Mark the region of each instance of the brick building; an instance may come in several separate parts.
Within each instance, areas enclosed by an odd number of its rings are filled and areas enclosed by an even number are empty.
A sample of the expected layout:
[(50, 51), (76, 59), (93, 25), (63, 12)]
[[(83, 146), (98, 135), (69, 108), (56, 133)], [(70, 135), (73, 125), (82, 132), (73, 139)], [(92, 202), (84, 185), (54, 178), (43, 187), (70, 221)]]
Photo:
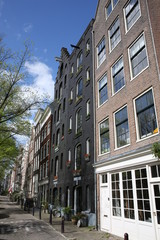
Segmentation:
[(59, 204), (64, 207), (67, 206), (71, 206), (75, 213), (84, 210), (94, 213), (95, 212), (94, 189), (94, 172), (93, 168), (94, 158), (94, 131), (93, 124), (94, 120), (93, 113), (93, 76), (92, 45), (92, 31), (93, 21), (92, 19), (76, 46), (72, 45), (74, 49), (70, 55), (66, 48), (61, 48), (61, 55), (59, 59), (59, 66), (55, 86), (54, 114), (53, 117), (53, 141), (50, 183), (50, 190), (51, 202), (55, 203), (58, 197)]
[(129, 239), (139, 240), (160, 239), (160, 167), (158, 159), (154, 157), (151, 151), (152, 144), (160, 140), (159, 128), (160, 118), (160, 79), (159, 75), (160, 59), (160, 28), (159, 24), (160, 18), (160, 1), (144, 0), (99, 0), (93, 28), (95, 68), (96, 126), (96, 156), (97, 160), (94, 166), (97, 177), (97, 212), (98, 224), (100, 229), (123, 237), (126, 231), (129, 235)]

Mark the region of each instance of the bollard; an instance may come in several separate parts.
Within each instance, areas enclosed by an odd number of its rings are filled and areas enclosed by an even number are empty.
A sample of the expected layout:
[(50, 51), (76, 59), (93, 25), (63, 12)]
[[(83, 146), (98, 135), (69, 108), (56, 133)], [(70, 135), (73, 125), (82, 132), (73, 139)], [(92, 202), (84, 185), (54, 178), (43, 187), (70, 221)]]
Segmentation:
[(39, 209), (39, 218), (41, 221), (41, 206)]
[(129, 240), (129, 238), (128, 233), (125, 233), (124, 236), (124, 240)]
[(61, 226), (61, 233), (64, 233), (64, 216), (62, 217)]
[(52, 208), (50, 211), (50, 223), (52, 226)]
[(34, 208), (33, 206), (32, 213), (34, 217)]

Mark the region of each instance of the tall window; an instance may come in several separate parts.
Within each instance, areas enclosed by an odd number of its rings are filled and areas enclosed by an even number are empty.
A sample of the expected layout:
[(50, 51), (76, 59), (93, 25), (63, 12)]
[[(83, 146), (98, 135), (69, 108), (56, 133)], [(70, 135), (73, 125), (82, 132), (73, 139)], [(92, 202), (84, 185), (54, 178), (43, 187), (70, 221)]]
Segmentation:
[(141, 35), (131, 47), (129, 48), (130, 60), (132, 72), (132, 78), (139, 74), (140, 72), (148, 66), (147, 54), (146, 49), (144, 35)]
[(50, 133), (51, 122), (49, 120), (48, 124), (47, 133), (48, 136)]
[(141, 139), (153, 134), (157, 133), (158, 131), (156, 117), (154, 103), (153, 97), (152, 90), (150, 90), (144, 94), (136, 99), (135, 101), (136, 111), (136, 115), (138, 130), (138, 138)]
[(119, 91), (125, 84), (124, 77), (124, 73), (123, 58), (120, 58), (112, 67), (112, 78), (113, 84), (112, 82), (113, 88), (113, 93), (115, 93)]
[(100, 126), (100, 154), (105, 154), (103, 153), (109, 152), (110, 148), (109, 132), (109, 119), (107, 119), (101, 123)]
[(71, 149), (69, 149), (68, 152), (68, 161), (71, 161)]
[(60, 165), (60, 169), (63, 169), (63, 153), (61, 153)]
[(75, 149), (75, 169), (77, 170), (81, 169), (81, 144), (78, 144)]
[(130, 140), (129, 131), (128, 120), (127, 107), (125, 107), (119, 111), (115, 113), (115, 118), (116, 134), (116, 140), (117, 140), (116, 144), (117, 148), (121, 147), (125, 145), (129, 144)]
[(71, 70), (71, 74), (75, 73), (74, 72), (74, 65), (72, 63)]
[(138, 217), (140, 221), (152, 222), (151, 221), (151, 213), (150, 204), (149, 195), (148, 186), (147, 173), (145, 168), (141, 169), (139, 169), (135, 171), (136, 187), (137, 197), (138, 213)]
[(108, 98), (107, 83), (107, 75), (103, 76), (103, 77), (99, 82), (99, 105), (102, 105)]
[(106, 10), (106, 17), (108, 18), (111, 13), (113, 9), (116, 5), (119, 0), (110, 0), (107, 5)]
[(48, 177), (48, 165), (49, 161), (47, 161), (46, 164), (46, 177)]
[(57, 117), (57, 122), (61, 121), (60, 120), (61, 114), (61, 103), (58, 108)]
[(90, 69), (89, 67), (86, 71), (86, 79), (87, 81), (90, 80)]
[(88, 99), (88, 101), (86, 103), (86, 116), (89, 116), (90, 114), (90, 99)]
[(56, 139), (56, 146), (59, 146), (60, 140), (60, 129), (57, 130)]
[(79, 111), (76, 112), (76, 133), (78, 133), (82, 131), (82, 109), (81, 108), (77, 110)]
[(72, 101), (73, 97), (73, 89), (71, 89), (70, 94), (70, 98)]
[(65, 111), (66, 101), (65, 97), (63, 100), (63, 113)]
[(123, 172), (122, 175), (123, 193), (124, 210), (124, 217), (127, 218), (131, 219), (135, 219), (134, 208), (134, 201), (133, 194), (132, 177), (132, 172), (130, 171), (126, 172)]
[(104, 37), (98, 45), (97, 48), (97, 61), (99, 67), (102, 63), (103, 63), (106, 58), (106, 54), (105, 43), (105, 39)]
[(141, 12), (140, 14), (140, 7), (139, 0), (130, 0), (127, 4), (125, 8), (124, 9), (125, 16), (126, 22), (126, 27), (128, 31), (132, 26), (133, 26), (136, 21), (140, 16)]
[(86, 43), (86, 52), (87, 54), (90, 50), (90, 39), (88, 39)]
[(121, 203), (120, 188), (120, 182), (119, 173), (115, 173), (117, 174), (113, 174), (111, 175), (112, 187), (112, 212), (113, 216), (121, 216)]
[(78, 99), (81, 95), (82, 97), (82, 79), (78, 80), (76, 87), (76, 96)]
[(116, 20), (112, 25), (109, 30), (109, 34), (110, 46), (110, 51), (112, 51), (120, 41), (121, 39), (120, 26), (120, 22), (118, 17)]
[(59, 99), (63, 98), (62, 97), (62, 81), (59, 87)]
[(55, 162), (55, 167), (54, 176), (58, 176), (58, 157), (56, 157)]
[(65, 131), (64, 127), (64, 123), (62, 126), (62, 137), (64, 137), (64, 129)]
[(72, 115), (69, 119), (69, 128), (71, 131), (72, 127)]
[(90, 152), (90, 140), (89, 137), (86, 141), (86, 154), (88, 154), (89, 156)]
[(79, 70), (82, 65), (82, 62), (83, 56), (81, 51), (78, 55), (77, 60), (77, 72)]

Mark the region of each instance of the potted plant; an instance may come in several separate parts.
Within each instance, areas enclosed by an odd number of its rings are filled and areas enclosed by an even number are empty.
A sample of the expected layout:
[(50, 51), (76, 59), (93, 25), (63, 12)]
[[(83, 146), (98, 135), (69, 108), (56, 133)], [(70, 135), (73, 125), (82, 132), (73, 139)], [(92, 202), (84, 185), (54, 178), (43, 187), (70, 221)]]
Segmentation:
[(64, 206), (63, 211), (65, 220), (68, 221), (71, 219), (71, 207), (69, 206), (65, 207)]
[(75, 225), (77, 224), (78, 219), (76, 215), (73, 215), (71, 218), (72, 223)]

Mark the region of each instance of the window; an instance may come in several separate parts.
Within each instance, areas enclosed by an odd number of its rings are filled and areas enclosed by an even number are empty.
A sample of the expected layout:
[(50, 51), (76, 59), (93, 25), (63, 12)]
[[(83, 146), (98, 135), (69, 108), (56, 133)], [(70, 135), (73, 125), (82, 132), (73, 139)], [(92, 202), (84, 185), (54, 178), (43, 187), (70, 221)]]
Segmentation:
[(62, 141), (64, 137), (64, 124), (62, 124)]
[(42, 164), (40, 167), (40, 181), (42, 178)]
[(152, 178), (156, 178), (159, 177), (160, 179), (160, 165), (155, 165), (151, 166), (151, 174)]
[(106, 17), (108, 18), (111, 13), (113, 10), (113, 9), (116, 5), (118, 1), (119, 0), (110, 0), (106, 8)]
[(107, 119), (101, 123), (100, 124), (100, 154), (105, 154), (103, 153), (109, 152), (110, 148), (109, 132), (109, 119)]
[(138, 132), (138, 139), (142, 139), (153, 134), (157, 133), (158, 131), (156, 117), (154, 103), (153, 97), (152, 90), (150, 90), (144, 94), (136, 99), (135, 101), (136, 111), (136, 116)]
[(56, 146), (59, 146), (60, 140), (60, 129), (57, 130), (56, 141)]
[(145, 168), (141, 169), (139, 169), (135, 171), (136, 187), (137, 196), (138, 214), (139, 220), (142, 221), (151, 222), (151, 214), (150, 203), (148, 187), (147, 173)]
[(55, 165), (54, 178), (56, 181), (58, 174), (58, 157), (56, 157), (55, 161)]
[(61, 171), (63, 168), (63, 153), (61, 153), (61, 156), (60, 167)]
[(49, 139), (47, 142), (47, 155), (49, 155)]
[(51, 122), (48, 122), (47, 135), (51, 134), (50, 133), (50, 130)]
[(90, 40), (88, 39), (86, 43), (86, 52), (87, 54), (90, 50)]
[(46, 143), (44, 146), (44, 159), (46, 156), (47, 150)]
[(76, 146), (75, 151), (75, 170), (77, 170), (81, 169), (81, 144), (80, 144)]
[(112, 79), (113, 93), (115, 94), (117, 92), (125, 85), (124, 74), (123, 58), (120, 58), (112, 67)]
[(54, 123), (56, 123), (56, 110), (54, 113)]
[(80, 52), (77, 58), (77, 73), (79, 71), (82, 65), (82, 61), (83, 57), (82, 52)]
[(121, 40), (120, 26), (120, 22), (118, 17), (116, 20), (112, 25), (109, 30), (109, 34), (110, 46), (110, 51), (112, 51), (117, 45)]
[(86, 116), (89, 116), (90, 114), (90, 98), (86, 103)]
[(63, 98), (62, 97), (62, 81), (59, 87), (59, 99)]
[(74, 65), (72, 63), (71, 70), (71, 74), (75, 73), (74, 72)]
[(41, 160), (43, 160), (43, 146), (41, 149)]
[(90, 68), (88, 68), (86, 72), (86, 80), (89, 81), (90, 79)]
[(104, 37), (98, 45), (97, 48), (97, 61), (99, 67), (102, 63), (103, 63), (106, 58), (105, 42), (105, 39)]
[(61, 105), (59, 105), (57, 115), (57, 122), (61, 121), (60, 120), (61, 114)]
[(116, 113), (115, 114), (115, 118), (116, 134), (116, 147), (118, 148), (130, 143), (129, 128), (128, 123), (127, 106), (125, 107)]
[(69, 119), (69, 128), (71, 131), (72, 127), (72, 115)]
[(78, 98), (82, 96), (82, 79), (81, 79), (77, 82), (76, 89), (76, 97)]
[(73, 89), (71, 89), (70, 94), (70, 99), (73, 100)]
[(86, 208), (87, 210), (91, 210), (91, 198), (90, 189), (88, 185), (86, 187)]
[(76, 133), (80, 133), (82, 130), (82, 109), (81, 108), (77, 110), (79, 111), (76, 112)]
[(108, 98), (107, 83), (107, 75), (103, 76), (103, 77), (99, 82), (99, 105), (102, 105)]
[(102, 177), (102, 184), (108, 183), (108, 179), (107, 174), (103, 174)]
[(63, 73), (63, 63), (61, 63), (60, 70), (60, 79), (62, 77)]
[(51, 174), (53, 171), (53, 158), (51, 161)]
[(46, 165), (46, 177), (48, 177), (48, 164), (49, 162), (47, 160)]
[(130, 0), (124, 9), (126, 24), (126, 29), (128, 30), (133, 26), (136, 21), (140, 16), (141, 12), (140, 14), (140, 7), (139, 0)]
[(63, 102), (63, 113), (65, 111), (66, 99), (64, 97)]
[(66, 87), (67, 79), (67, 75), (65, 75), (64, 82), (64, 89)]
[(69, 149), (68, 152), (68, 161), (71, 161), (71, 149)]
[(139, 74), (140, 72), (148, 66), (147, 54), (146, 49), (144, 35), (141, 35), (135, 43), (129, 48), (129, 52), (130, 58), (131, 67), (132, 73), (131, 71), (132, 78)]
[(134, 199), (133, 194), (132, 177), (132, 172), (130, 171), (126, 172), (123, 172), (122, 175), (123, 194), (124, 210), (124, 217), (127, 218), (131, 219), (135, 219), (134, 208)]
[(86, 154), (88, 154), (89, 156), (90, 152), (90, 140), (89, 137), (86, 141)]
[(111, 175), (112, 187), (112, 212), (113, 216), (117, 216), (120, 217), (121, 215), (121, 203), (120, 188), (120, 182), (119, 173), (115, 173), (117, 174), (113, 174)]

